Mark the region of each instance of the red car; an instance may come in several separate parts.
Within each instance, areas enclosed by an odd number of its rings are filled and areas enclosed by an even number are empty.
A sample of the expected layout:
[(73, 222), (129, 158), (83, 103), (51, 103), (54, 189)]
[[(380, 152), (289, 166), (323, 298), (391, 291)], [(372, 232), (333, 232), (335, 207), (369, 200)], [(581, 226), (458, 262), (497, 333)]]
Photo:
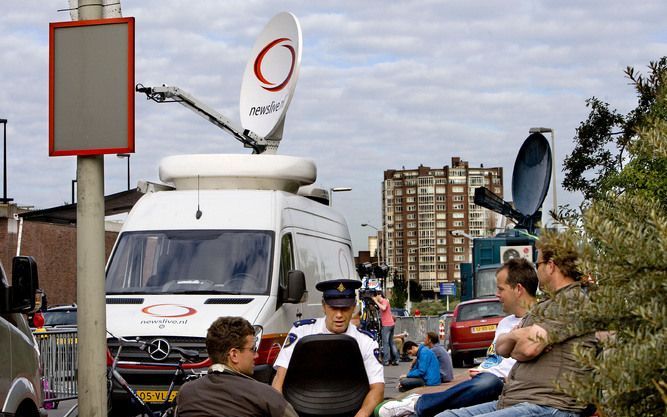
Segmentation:
[(465, 363), (472, 363), (476, 357), (484, 357), (493, 340), (498, 322), (506, 315), (498, 298), (493, 297), (462, 302), (456, 306), (450, 326), (450, 345), (452, 362), (455, 367), (461, 367)]

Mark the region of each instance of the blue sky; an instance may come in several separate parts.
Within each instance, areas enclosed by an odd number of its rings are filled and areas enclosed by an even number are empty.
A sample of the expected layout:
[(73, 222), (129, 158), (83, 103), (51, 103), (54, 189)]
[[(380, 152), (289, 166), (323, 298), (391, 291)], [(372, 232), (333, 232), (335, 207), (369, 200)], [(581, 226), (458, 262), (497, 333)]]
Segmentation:
[[(380, 188), (384, 170), (423, 165), (442, 167), (458, 156), (474, 165), (505, 167), (506, 199), (511, 199), (511, 174), (515, 156), (530, 127), (543, 126), (555, 128), (559, 183), (563, 158), (571, 151), (576, 127), (588, 114), (584, 100), (595, 95), (625, 113), (635, 106), (635, 95), (622, 73), (627, 65), (645, 72), (647, 63), (667, 54), (667, 2), (651, 0), (631, 4), (626, 1), (374, 1), (228, 1), (122, 0), (123, 15), (136, 17), (136, 81), (146, 85), (170, 84), (185, 89), (237, 122), (239, 94), (243, 70), (256, 36), (272, 16), (282, 11), (294, 12), (302, 25), (304, 44), (300, 77), (287, 117), (280, 153), (312, 158), (318, 166), (318, 183), (325, 187), (353, 187), (353, 191), (335, 195), (335, 205), (347, 217), (356, 251), (366, 249), (366, 236), (373, 230), (359, 227), (361, 223), (381, 224)], [(69, 202), (71, 179), (75, 178), (75, 157), (48, 158), (48, 22), (69, 20), (67, 0), (4, 0), (0, 24), (0, 117), (8, 119), (8, 194), (20, 204), (43, 208)], [(158, 162), (165, 156), (181, 153), (247, 153), (234, 139), (179, 105), (158, 105), (136, 95), (136, 152), (132, 157), (132, 184), (139, 179), (158, 181)], [(105, 159), (106, 193), (122, 191), (126, 184), (126, 161), (109, 155)], [(581, 198), (558, 189), (558, 202), (576, 204)]]

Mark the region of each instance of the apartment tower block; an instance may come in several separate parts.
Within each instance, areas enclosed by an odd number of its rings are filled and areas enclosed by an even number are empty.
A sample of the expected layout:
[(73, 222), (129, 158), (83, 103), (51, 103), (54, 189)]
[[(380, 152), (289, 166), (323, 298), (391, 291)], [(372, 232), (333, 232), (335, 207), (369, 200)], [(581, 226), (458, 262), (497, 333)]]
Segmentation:
[(396, 277), (416, 281), (421, 284), (423, 293), (439, 292), (439, 283), (460, 281), (460, 264), (471, 261), (471, 238), (493, 236), (496, 226), (497, 214), (474, 204), (474, 192), (477, 187), (484, 186), (503, 198), (503, 168), (470, 167), (467, 161), (462, 161), (460, 157), (452, 157), (451, 166), (436, 168), (421, 166), (415, 169), (385, 170), (382, 189), (383, 229), (384, 238), (380, 250), (385, 262), (390, 265)]

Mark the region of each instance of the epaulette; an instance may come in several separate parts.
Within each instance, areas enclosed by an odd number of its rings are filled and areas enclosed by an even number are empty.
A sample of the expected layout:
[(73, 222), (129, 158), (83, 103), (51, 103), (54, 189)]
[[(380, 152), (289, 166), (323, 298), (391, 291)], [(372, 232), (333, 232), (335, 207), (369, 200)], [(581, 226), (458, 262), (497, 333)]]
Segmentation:
[(359, 332), (369, 337), (374, 340), (375, 340), (375, 338), (373, 334), (369, 331), (364, 329), (357, 328)]
[(304, 320), (299, 320), (294, 322), (293, 325), (294, 327), (298, 327), (303, 325), (307, 325), (314, 324), (316, 321), (316, 319), (302, 319)]

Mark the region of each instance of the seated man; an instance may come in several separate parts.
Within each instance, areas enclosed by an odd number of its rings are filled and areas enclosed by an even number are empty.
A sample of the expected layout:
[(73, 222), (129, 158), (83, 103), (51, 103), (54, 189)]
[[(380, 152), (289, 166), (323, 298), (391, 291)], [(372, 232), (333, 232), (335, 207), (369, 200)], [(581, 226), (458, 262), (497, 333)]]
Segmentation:
[[(384, 394), (384, 372), (377, 342), (369, 335), (360, 331), (350, 323), (356, 304), (356, 297), (355, 290), (361, 286), (360, 281), (354, 280), (341, 279), (320, 282), (315, 287), (323, 293), (322, 305), (325, 313), (325, 318), (303, 320), (296, 322), (290, 331), (274, 364), (276, 371), (272, 386), (281, 392), (292, 353), (300, 338), (308, 335), (325, 333), (345, 334), (354, 338), (359, 346), (369, 384), (369, 390), (363, 402), (361, 409), (357, 412), (356, 417), (367, 417), (372, 415), (374, 408), (382, 401)], [(321, 378), (327, 378), (323, 374)]]
[(273, 388), (252, 378), (258, 343), (253, 326), (242, 317), (219, 317), (208, 329), (206, 339), (207, 352), (213, 363), (208, 374), (196, 380), (188, 382), (181, 387), (177, 398), (176, 417), (215, 417), (223, 415), (231, 415), (241, 417), (261, 416), (266, 417), (298, 417), (293, 407)]
[(502, 393), (497, 400), (459, 409), (443, 411), (438, 417), (468, 417), (473, 416), (496, 417), (563, 417), (580, 416), (588, 407), (571, 394), (564, 391), (563, 387), (568, 385), (569, 381), (591, 371), (580, 364), (573, 352), (575, 348), (586, 354), (594, 354), (596, 347), (595, 334), (582, 323), (575, 327), (570, 324), (578, 322), (574, 306), (589, 302), (580, 282), (581, 275), (577, 269), (577, 254), (575, 249), (560, 247), (555, 234), (542, 235), (536, 243), (538, 249), (537, 272), (540, 286), (549, 296), (533, 307), (517, 328), (499, 337), (496, 342), (496, 350), (501, 356), (514, 358), (516, 362), (509, 374)]
[(429, 348), (424, 345), (418, 345), (412, 341), (406, 341), (403, 347), (404, 352), (412, 356), (417, 356), (410, 370), (406, 375), (402, 375), (399, 380), (398, 390), (402, 392), (422, 386), (433, 386), (441, 384), (440, 369), (438, 361), (435, 355)]
[(440, 368), (441, 382), (448, 382), (454, 380), (452, 360), (449, 354), (439, 342), (439, 336), (434, 332), (428, 332), (425, 338), (424, 344), (434, 353), (439, 363)]
[(432, 417), (441, 412), (448, 409), (465, 407), (497, 399), (502, 390), (505, 379), (516, 361), (511, 358), (504, 358), (496, 353), (495, 344), (499, 337), (508, 332), (520, 323), (521, 319), (536, 302), (536, 293), (538, 286), (538, 281), (535, 269), (531, 263), (525, 260), (512, 259), (499, 268), (496, 272), (497, 285), (496, 294), (503, 307), (503, 311), (509, 314), (498, 323), (494, 340), (488, 350), (486, 359), (476, 368), (469, 369), (470, 379), (451, 387), (445, 391), (421, 395), (417, 394), (412, 394), (401, 400), (385, 402), (378, 411), (379, 417), (396, 417), (407, 416)]

